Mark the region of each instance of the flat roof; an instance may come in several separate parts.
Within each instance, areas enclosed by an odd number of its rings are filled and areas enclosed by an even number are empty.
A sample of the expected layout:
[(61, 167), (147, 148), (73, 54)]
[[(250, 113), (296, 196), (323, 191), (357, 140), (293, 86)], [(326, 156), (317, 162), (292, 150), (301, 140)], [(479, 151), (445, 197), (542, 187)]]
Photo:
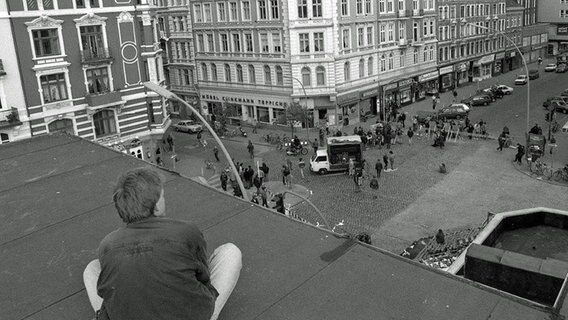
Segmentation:
[[(550, 309), (449, 274), (429, 268), (407, 259), (355, 241), (338, 237), (324, 230), (294, 220), (270, 210), (264, 209), (171, 172), (159, 169), (165, 178), (165, 192), (168, 216), (193, 221), (202, 229), (210, 250), (225, 242), (234, 242), (243, 251), (243, 267), (240, 279), (220, 318), (237, 320), (262, 319), (495, 319), (542, 319), (551, 315)], [(117, 176), (130, 168), (151, 166), (144, 161), (73, 136), (63, 135), (45, 135), (0, 146), (0, 196), (4, 221), (0, 226), (1, 273), (0, 308), (4, 319), (90, 319), (92, 312), (83, 286), (82, 275), (85, 266), (96, 257), (96, 250), (101, 238), (122, 224), (113, 207), (111, 195)]]

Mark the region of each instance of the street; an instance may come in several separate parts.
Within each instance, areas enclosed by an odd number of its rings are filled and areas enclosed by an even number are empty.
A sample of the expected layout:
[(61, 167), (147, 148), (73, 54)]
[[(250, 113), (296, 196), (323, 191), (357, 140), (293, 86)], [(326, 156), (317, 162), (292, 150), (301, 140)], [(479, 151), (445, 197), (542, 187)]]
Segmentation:
[[(461, 140), (447, 143), (444, 149), (431, 147), (432, 139), (415, 137), (412, 145), (408, 144), (406, 135), (402, 135), (404, 143), (391, 147), (396, 156), (396, 171), (381, 173), (378, 190), (372, 190), (367, 179), (363, 182), (363, 191), (356, 194), (353, 180), (345, 174), (322, 176), (308, 172), (305, 179), (301, 178), (298, 166), (298, 157), (289, 156), (264, 142), (261, 137), (267, 130), (261, 129), (254, 135), (248, 127), (249, 138), (237, 137), (223, 140), (229, 152), (235, 160), (256, 168), (245, 147), (249, 139), (255, 144), (255, 161), (265, 161), (270, 168), (270, 181), (281, 180), (281, 168), (288, 158), (293, 162), (292, 183), (302, 186), (312, 191), (311, 200), (324, 214), (333, 226), (344, 219), (343, 230), (355, 235), (367, 231), (372, 237), (373, 244), (399, 254), (409, 243), (422, 237), (432, 235), (439, 229), (466, 227), (483, 223), (489, 211), (498, 212), (538, 206), (566, 209), (568, 187), (564, 185), (548, 183), (525, 174), (526, 168), (515, 166), (513, 161), (515, 149), (496, 150), (496, 140)], [(469, 118), (474, 122), (482, 120), (487, 121), (489, 134), (496, 137), (504, 126), (509, 126), (514, 144), (523, 143), (526, 124), (526, 86), (514, 86), (515, 75), (523, 73), (521, 69), (481, 82), (478, 87), (485, 88), (498, 83), (513, 87), (515, 92), (487, 106), (474, 107)], [(214, 160), (212, 137), (205, 135), (209, 143), (205, 148), (197, 146), (196, 134), (174, 133), (176, 149), (180, 161), (176, 163), (176, 170), (185, 176), (216, 180), (219, 172), (226, 164), (225, 160), (215, 164), (216, 170), (205, 169), (205, 159)], [(540, 78), (531, 82), (530, 127), (536, 122), (547, 132), (548, 125), (544, 120), (546, 111), (541, 104), (547, 97), (557, 95), (568, 86), (568, 74), (540, 72)], [(568, 162), (568, 134), (556, 133), (558, 147), (554, 153), (555, 167)], [(321, 223), (312, 208), (303, 203), (292, 208), (295, 214), (314, 224)], [(374, 174), (375, 162), (387, 152), (386, 148), (371, 147), (363, 154)], [(411, 115), (418, 110), (428, 110), (432, 108), (428, 98), (401, 109)], [(478, 88), (476, 83), (458, 89), (458, 100), (468, 97)], [(441, 94), (441, 103), (447, 105), (452, 101), (451, 91)], [(449, 170), (447, 174), (438, 173), (438, 166), (444, 162)], [(568, 120), (567, 115), (559, 114), (557, 119), (561, 126)], [(368, 128), (375, 118), (356, 125)], [(544, 161), (549, 162), (553, 159), (547, 151)], [(303, 139), (306, 135), (304, 129), (296, 133)], [(350, 134), (353, 130), (353, 125), (343, 129)], [(316, 131), (312, 130), (309, 137), (317, 137)], [(304, 160), (308, 163), (312, 148)]]

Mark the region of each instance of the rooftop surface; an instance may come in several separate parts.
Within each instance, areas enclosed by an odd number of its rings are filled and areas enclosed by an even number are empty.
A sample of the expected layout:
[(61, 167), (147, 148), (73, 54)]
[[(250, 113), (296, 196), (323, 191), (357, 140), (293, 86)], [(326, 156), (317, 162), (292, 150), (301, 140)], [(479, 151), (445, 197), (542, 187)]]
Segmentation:
[[(194, 221), (204, 232), (210, 250), (225, 242), (234, 242), (243, 251), (243, 268), (239, 282), (219, 319), (525, 319), (550, 319), (551, 310), (538, 305), (427, 267), (379, 249), (336, 236), (324, 230), (298, 222), (230, 196), (169, 171), (161, 171), (165, 180), (165, 195), (169, 217)], [(117, 177), (123, 172), (134, 167), (149, 166), (146, 162), (75, 137), (63, 135), (47, 135), (0, 146), (0, 214), (4, 222), (0, 227), (0, 285), (0, 308), (3, 319), (91, 319), (92, 313), (82, 281), (83, 268), (96, 256), (97, 245), (104, 236), (122, 224), (115, 211), (111, 199), (112, 189)]]

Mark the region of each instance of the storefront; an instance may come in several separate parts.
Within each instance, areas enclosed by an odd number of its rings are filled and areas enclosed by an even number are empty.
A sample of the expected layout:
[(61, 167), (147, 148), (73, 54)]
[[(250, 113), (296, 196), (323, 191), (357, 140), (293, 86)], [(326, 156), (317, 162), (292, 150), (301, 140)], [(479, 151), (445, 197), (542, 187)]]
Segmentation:
[(493, 74), (495, 75), (498, 74), (505, 73), (506, 71), (504, 67), (505, 61), (505, 52), (501, 52), (496, 54), (495, 53), (495, 58)]
[[(217, 115), (224, 111), (229, 114), (228, 118), (242, 122), (254, 123), (254, 120), (265, 123), (277, 123), (286, 124), (285, 109), (293, 103), (290, 97), (267, 96), (261, 95), (252, 95), (233, 93), (229, 93), (209, 92), (205, 90), (201, 90), (201, 102), (205, 107), (203, 112), (207, 115), (215, 114)], [(230, 108), (229, 113), (227, 108)]]
[(462, 84), (469, 82), (469, 69), (470, 63), (468, 62), (460, 62), (462, 63), (455, 64), (454, 67), (456, 72), (455, 73), (455, 77), (456, 87), (459, 87), (461, 83)]
[(455, 66), (451, 65), (450, 66), (446, 66), (441, 68), (439, 68), (439, 77), (440, 89), (439, 87), (440, 92), (443, 92), (454, 89), (454, 82), (453, 75), (454, 67)]
[(402, 80), (398, 82), (398, 88), (399, 100), (401, 105), (405, 105), (409, 104), (413, 102), (412, 100), (413, 84), (416, 82), (412, 78), (408, 79)]
[(361, 115), (375, 115), (378, 113), (377, 106), (377, 97), (379, 93), (378, 87), (361, 92), (360, 97), (360, 107), (359, 105)]
[(483, 57), (473, 63), (473, 67), (472, 71), (473, 81), (479, 81), (493, 77), (492, 76), (492, 72), (495, 58), (495, 54), (490, 54)]
[(439, 74), (437, 70), (418, 76), (417, 79), (418, 84), (417, 89), (416, 93), (415, 91), (415, 96), (416, 100), (420, 100), (425, 98), (426, 94), (432, 95), (438, 93), (438, 80)]
[(360, 97), (360, 93), (356, 91), (347, 94), (339, 95), (337, 98), (338, 109), (337, 122), (338, 125), (347, 125), (357, 123), (359, 122), (360, 109), (359, 107)]

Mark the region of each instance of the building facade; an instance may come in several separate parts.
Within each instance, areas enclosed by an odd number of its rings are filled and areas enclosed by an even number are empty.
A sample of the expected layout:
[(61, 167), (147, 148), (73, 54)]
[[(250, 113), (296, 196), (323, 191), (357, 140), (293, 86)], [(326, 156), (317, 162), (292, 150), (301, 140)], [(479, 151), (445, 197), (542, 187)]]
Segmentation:
[[(537, 61), (540, 56), (544, 58), (547, 54), (548, 34), (549, 25), (547, 23), (543, 23), (537, 20), (537, 0), (517, 0), (517, 2), (523, 9), (522, 13), (523, 17), (522, 42), (520, 49), (523, 53), (524, 59), (528, 63)], [(555, 2), (553, 1), (539, 1), (539, 5), (545, 2)], [(561, 2), (563, 0), (557, 0)]]
[(11, 27), (13, 31), (19, 68), (29, 120), (29, 126), (32, 136), (61, 131), (65, 131), (156, 163), (157, 141), (161, 140), (169, 119), (161, 98), (152, 93), (147, 93), (141, 83), (145, 81), (159, 82), (163, 75), (160, 59), (161, 49), (156, 44), (156, 37), (145, 0), (138, 4), (132, 0), (116, 1), (88, 0), (8, 0), (8, 9)]
[(556, 55), (568, 52), (568, 1), (562, 0), (556, 1), (540, 1), (537, 6), (537, 21), (543, 23), (549, 23), (548, 34), (549, 40), (547, 53), (551, 55)]

